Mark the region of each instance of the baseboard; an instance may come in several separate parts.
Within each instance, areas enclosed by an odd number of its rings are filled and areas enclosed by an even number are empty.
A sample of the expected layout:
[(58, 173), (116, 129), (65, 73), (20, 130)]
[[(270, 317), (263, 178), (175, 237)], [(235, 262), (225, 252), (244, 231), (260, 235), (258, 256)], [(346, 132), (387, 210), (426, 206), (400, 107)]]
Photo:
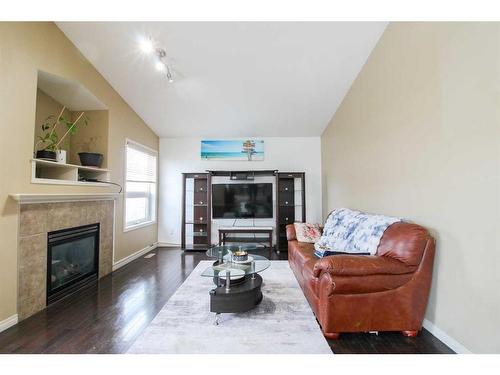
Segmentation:
[(154, 243), (154, 244), (148, 246), (124, 258), (118, 261), (113, 264), (112, 271), (115, 271), (136, 259), (140, 257), (146, 253), (158, 247), (158, 243)]
[(18, 316), (19, 315), (15, 314), (6, 319), (2, 321), (0, 321), (0, 332), (2, 332), (13, 326), (18, 323)]
[(174, 247), (179, 248), (182, 246), (179, 244), (177, 244), (165, 242), (158, 242), (157, 246), (160, 247)]
[(432, 334), (450, 348), (458, 354), (471, 354), (473, 353), (456, 340), (447, 334), (428, 320), (424, 319), (423, 323), (423, 327), (425, 328)]

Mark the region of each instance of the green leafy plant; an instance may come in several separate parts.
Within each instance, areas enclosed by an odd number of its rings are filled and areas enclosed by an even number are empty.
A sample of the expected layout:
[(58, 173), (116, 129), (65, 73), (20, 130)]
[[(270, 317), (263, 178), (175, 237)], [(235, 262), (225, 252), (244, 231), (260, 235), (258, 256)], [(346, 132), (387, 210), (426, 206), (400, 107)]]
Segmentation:
[[(75, 121), (71, 121), (63, 116), (64, 111), (66, 108), (64, 106), (54, 122), (54, 115), (48, 116), (42, 124), (41, 127), (43, 134), (37, 137), (38, 141), (35, 145), (35, 153), (41, 145), (42, 146), (39, 150), (55, 151), (59, 150), (59, 146), (66, 136), (76, 134), (78, 123), (83, 123), (84, 127), (88, 125), (89, 118), (82, 112)], [(63, 124), (67, 130), (60, 139), (59, 136), (55, 130), (58, 124)]]

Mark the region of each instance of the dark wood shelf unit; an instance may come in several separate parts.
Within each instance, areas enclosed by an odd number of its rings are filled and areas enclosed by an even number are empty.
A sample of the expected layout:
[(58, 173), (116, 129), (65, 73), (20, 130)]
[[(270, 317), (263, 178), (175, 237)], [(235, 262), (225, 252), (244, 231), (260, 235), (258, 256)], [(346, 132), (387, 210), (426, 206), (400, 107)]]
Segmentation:
[[(305, 172), (280, 172), (276, 170), (220, 171), (208, 170), (202, 173), (183, 173), (183, 190), (181, 248), (185, 250), (193, 250), (198, 251), (208, 249), (211, 245), (211, 202), (212, 198), (211, 185), (213, 176), (225, 176), (231, 179), (252, 181), (257, 176), (274, 176), (276, 191), (275, 201), (276, 239), (276, 250), (281, 251), (286, 251), (288, 246), (286, 239), (286, 225), (296, 222), (306, 222), (305, 185)], [(238, 242), (246, 242), (246, 238), (232, 238)], [(189, 184), (193, 190), (188, 190), (188, 179), (194, 180)], [(188, 206), (191, 214), (187, 218)], [(296, 194), (299, 190), (301, 194)]]
[[(306, 222), (305, 189), (305, 172), (280, 172), (276, 174), (276, 219), (277, 241), (277, 251), (285, 251), (289, 248), (286, 238), (286, 225), (296, 222)], [(300, 199), (296, 198), (296, 179), (300, 188)]]
[(200, 251), (208, 249), (211, 245), (211, 175), (208, 173), (182, 173), (183, 185), (182, 210), (181, 243), (181, 249), (186, 250)]

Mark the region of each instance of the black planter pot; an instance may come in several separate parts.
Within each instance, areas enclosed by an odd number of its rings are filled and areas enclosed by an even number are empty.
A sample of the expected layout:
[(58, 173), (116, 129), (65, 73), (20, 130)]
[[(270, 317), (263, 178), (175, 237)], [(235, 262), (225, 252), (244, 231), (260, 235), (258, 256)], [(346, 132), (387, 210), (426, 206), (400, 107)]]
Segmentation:
[(36, 158), (39, 159), (47, 159), (56, 161), (57, 160), (57, 156), (55, 151), (41, 150), (40, 150), (36, 152)]
[(98, 153), (80, 152), (82, 153), (78, 153), (80, 160), (82, 166), (92, 166), (100, 168), (102, 164), (103, 160), (103, 155)]

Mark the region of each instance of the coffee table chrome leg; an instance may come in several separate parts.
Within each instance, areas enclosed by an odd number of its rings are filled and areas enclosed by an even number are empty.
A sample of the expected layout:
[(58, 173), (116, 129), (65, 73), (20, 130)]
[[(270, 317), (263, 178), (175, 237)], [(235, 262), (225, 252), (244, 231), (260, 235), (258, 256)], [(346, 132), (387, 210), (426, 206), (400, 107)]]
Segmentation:
[(219, 325), (220, 321), (220, 313), (216, 313), (215, 316), (214, 326), (215, 325)]
[(230, 272), (228, 269), (226, 272), (226, 291), (229, 291), (230, 289)]

